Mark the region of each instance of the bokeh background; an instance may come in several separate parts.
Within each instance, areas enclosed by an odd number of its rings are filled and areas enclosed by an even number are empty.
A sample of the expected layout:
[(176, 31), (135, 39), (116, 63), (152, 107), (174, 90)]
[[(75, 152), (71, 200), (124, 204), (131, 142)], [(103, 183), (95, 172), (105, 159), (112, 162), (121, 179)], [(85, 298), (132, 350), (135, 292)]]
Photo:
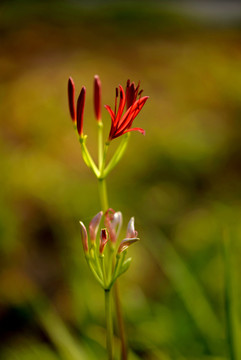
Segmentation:
[[(215, 360), (228, 359), (233, 340), (229, 335), (225, 308), (231, 303), (236, 339), (238, 334), (240, 288), (241, 184), (241, 9), (240, 4), (231, 2), (93, 1), (1, 1), (0, 7), (0, 159), (0, 358), (4, 360), (48, 360), (105, 359), (104, 301), (102, 291), (96, 283), (84, 260), (78, 223), (80, 219), (87, 224), (100, 208), (96, 179), (81, 159), (80, 147), (69, 116), (67, 100), (67, 79), (72, 75), (78, 92), (83, 84), (87, 89), (84, 127), (91, 153), (96, 158), (97, 129), (93, 109), (93, 78), (96, 73), (101, 77), (103, 104), (114, 104), (115, 87), (129, 79), (141, 82), (144, 94), (151, 96), (134, 124), (146, 129), (146, 137), (133, 132), (126, 154), (108, 179), (108, 190), (111, 207), (124, 213), (124, 229), (133, 214), (141, 241), (129, 250), (133, 260), (129, 271), (119, 280), (131, 359), (162, 360)], [(110, 118), (102, 105), (103, 119), (107, 135), (110, 125)], [(118, 139), (113, 141), (112, 150), (118, 145)], [(116, 339), (116, 353), (119, 345)]]

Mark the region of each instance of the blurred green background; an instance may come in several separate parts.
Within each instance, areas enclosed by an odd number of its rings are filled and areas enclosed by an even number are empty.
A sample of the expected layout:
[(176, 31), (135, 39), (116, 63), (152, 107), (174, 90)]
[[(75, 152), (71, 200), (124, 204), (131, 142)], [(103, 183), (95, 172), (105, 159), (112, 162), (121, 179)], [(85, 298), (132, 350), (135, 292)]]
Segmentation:
[[(146, 137), (133, 132), (126, 154), (108, 179), (109, 206), (124, 213), (124, 229), (133, 214), (141, 241), (128, 251), (133, 260), (129, 271), (120, 280), (124, 315), (131, 359), (228, 360), (233, 340), (238, 334), (240, 288), (241, 184), (241, 6), (232, 2), (92, 1), (0, 1), (0, 116), (1, 120), (0, 149), (0, 358), (4, 360), (45, 360), (105, 359), (104, 305), (102, 292), (89, 271), (83, 255), (78, 220), (88, 223), (100, 208), (96, 179), (82, 161), (80, 147), (69, 116), (67, 100), (67, 79), (72, 75), (78, 92), (83, 84), (87, 89), (84, 127), (91, 153), (96, 158), (97, 129), (93, 109), (93, 76), (98, 73), (102, 82), (102, 104), (114, 105), (115, 87), (129, 79), (139, 82), (150, 97), (134, 124), (146, 129)], [(225, 294), (232, 304), (235, 333), (232, 340), (226, 328)], [(109, 114), (102, 108), (106, 135), (110, 126)], [(223, 233), (230, 238), (228, 249), (223, 257)], [(120, 142), (117, 138), (112, 145), (113, 150)]]

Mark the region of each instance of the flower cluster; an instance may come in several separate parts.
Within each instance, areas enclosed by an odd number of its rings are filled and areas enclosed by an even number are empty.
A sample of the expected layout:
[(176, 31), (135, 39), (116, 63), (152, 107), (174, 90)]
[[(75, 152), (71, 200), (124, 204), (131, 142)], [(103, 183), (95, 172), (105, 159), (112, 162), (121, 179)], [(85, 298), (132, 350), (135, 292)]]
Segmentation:
[[(125, 239), (120, 242), (118, 240), (122, 224), (122, 212), (116, 212), (112, 209), (108, 209), (104, 215), (102, 211), (93, 217), (89, 225), (89, 237), (87, 231), (87, 230), (83, 222), (80, 222), (82, 243), (86, 259), (89, 266), (96, 279), (105, 290), (109, 290), (112, 286), (117, 278), (128, 269), (132, 258), (125, 259), (126, 255), (126, 250), (134, 243), (139, 240), (137, 231), (135, 230), (133, 217), (129, 220)], [(102, 219), (105, 227), (99, 230)], [(105, 248), (109, 243), (109, 251)], [(112, 266), (114, 260), (114, 267)]]
[[(109, 105), (104, 105), (111, 117), (111, 127), (108, 138), (108, 142), (130, 131), (138, 131), (145, 135), (145, 131), (141, 128), (132, 128), (132, 123), (141, 110), (148, 98), (148, 96), (141, 97), (143, 90), (140, 90), (140, 83), (135, 87), (135, 83), (128, 80), (126, 86), (126, 92), (121, 85), (116, 89), (115, 102), (115, 110), (113, 111)], [(86, 89), (83, 85), (75, 106), (75, 87), (73, 79), (70, 76), (68, 83), (68, 95), (70, 115), (77, 128), (78, 133), (80, 137), (84, 137), (83, 128), (83, 121), (86, 93)], [(101, 122), (101, 83), (97, 74), (94, 78), (94, 105), (95, 115), (98, 122)], [(118, 109), (117, 108), (118, 97), (120, 98)], [(126, 112), (124, 110), (126, 106)]]

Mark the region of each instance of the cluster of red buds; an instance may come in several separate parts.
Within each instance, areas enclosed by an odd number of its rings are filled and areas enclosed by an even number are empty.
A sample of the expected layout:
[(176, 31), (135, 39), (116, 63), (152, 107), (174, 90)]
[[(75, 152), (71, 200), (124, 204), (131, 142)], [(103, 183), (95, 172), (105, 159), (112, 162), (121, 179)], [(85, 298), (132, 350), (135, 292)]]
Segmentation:
[[(117, 278), (127, 270), (130, 266), (131, 258), (125, 259), (126, 255), (126, 250), (134, 243), (139, 240), (137, 231), (135, 229), (133, 216), (128, 223), (125, 239), (120, 242), (118, 240), (122, 224), (122, 212), (116, 212), (112, 209), (108, 209), (104, 215), (102, 211), (93, 217), (89, 225), (89, 237), (84, 223), (80, 221), (82, 243), (86, 259), (92, 272), (99, 283), (105, 290), (109, 290), (112, 286)], [(103, 218), (104, 228), (99, 229)], [(113, 256), (115, 265), (114, 268), (112, 267), (113, 261)], [(109, 243), (109, 250), (106, 248)]]

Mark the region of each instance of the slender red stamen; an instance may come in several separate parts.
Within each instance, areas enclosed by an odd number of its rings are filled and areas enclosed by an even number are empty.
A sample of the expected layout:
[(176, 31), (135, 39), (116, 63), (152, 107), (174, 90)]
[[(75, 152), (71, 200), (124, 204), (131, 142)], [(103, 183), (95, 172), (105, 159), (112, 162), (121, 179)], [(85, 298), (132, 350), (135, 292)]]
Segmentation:
[(75, 87), (73, 79), (70, 77), (68, 81), (68, 96), (69, 108), (71, 117), (74, 122), (76, 121), (76, 116), (75, 99)]
[(84, 87), (82, 87), (80, 94), (77, 101), (77, 130), (80, 136), (84, 135), (83, 134), (83, 118), (85, 102), (86, 88)]
[(99, 78), (98, 75), (95, 75), (94, 80), (94, 106), (95, 114), (98, 122), (99, 121), (101, 120), (101, 83)]
[(115, 117), (116, 115), (117, 104), (118, 94), (118, 88), (116, 88), (115, 102)]

